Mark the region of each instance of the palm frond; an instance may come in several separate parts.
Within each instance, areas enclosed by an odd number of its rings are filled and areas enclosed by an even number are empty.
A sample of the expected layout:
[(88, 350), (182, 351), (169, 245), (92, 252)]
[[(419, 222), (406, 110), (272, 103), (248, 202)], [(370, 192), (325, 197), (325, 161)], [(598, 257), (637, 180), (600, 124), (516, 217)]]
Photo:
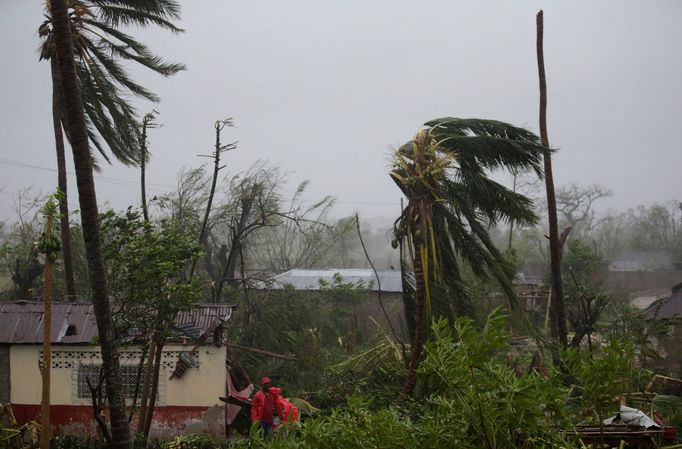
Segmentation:
[[(166, 77), (174, 75), (178, 72), (186, 69), (186, 65), (179, 63), (170, 63), (166, 62), (160, 57), (151, 53), (147, 46), (137, 41), (130, 36), (100, 21), (92, 20), (84, 20), (85, 23), (89, 25), (91, 29), (95, 28), (102, 31), (103, 33), (98, 34), (99, 38), (91, 43), (100, 49), (126, 60), (133, 60), (159, 74)], [(121, 42), (121, 44), (114, 42), (111, 37)]]
[(179, 19), (180, 7), (179, 3), (174, 0), (87, 0), (88, 3), (101, 8), (112, 7), (128, 7), (140, 11), (167, 19)]
[[(459, 266), (465, 263), (476, 277), (485, 280), (495, 280), (509, 300), (510, 309), (516, 313), (522, 311), (513, 289), (514, 267), (494, 245), (488, 233), (489, 226), (499, 222), (533, 223), (537, 220), (531, 200), (490, 179), (487, 174), (494, 169), (507, 169), (515, 172), (532, 171), (542, 175), (542, 146), (538, 137), (529, 131), (501, 122), (490, 120), (446, 118), (428, 121), (414, 139), (396, 150), (391, 177), (408, 199), (408, 204), (399, 220), (399, 227), (403, 229), (411, 259), (414, 260), (413, 245), (420, 245), (425, 284), (435, 315), (447, 316), (451, 320), (453, 315), (473, 315), (475, 310)], [(419, 235), (414, 233), (417, 228), (423, 230)]]
[[(184, 64), (167, 62), (153, 53), (143, 44), (119, 29), (120, 27), (153, 25), (174, 33), (183, 32), (171, 21), (179, 19), (180, 5), (176, 0), (69, 0), (70, 16), (77, 72), (83, 98), (88, 136), (91, 143), (102, 155), (106, 161), (111, 162), (103, 142), (115, 158), (126, 164), (137, 164), (141, 156), (139, 149), (139, 116), (129, 100), (130, 94), (155, 102), (160, 100), (155, 94), (132, 80), (122, 65), (122, 61), (133, 61), (155, 72), (167, 77), (185, 69)], [(52, 35), (51, 18), (46, 15), (46, 21), (39, 27), (39, 35), (43, 40), (40, 50), (40, 59), (50, 59), (52, 52)]]
[(135, 95), (143, 97), (153, 102), (158, 102), (159, 98), (153, 93), (142, 86), (134, 82), (120, 64), (103, 52), (102, 48), (91, 42), (87, 46), (88, 53), (95, 58), (88, 58), (87, 54), (84, 58), (91, 68), (93, 66), (93, 59), (96, 59), (97, 64), (100, 64), (102, 69), (97, 76), (106, 73), (106, 77), (110, 77), (117, 83), (123, 86)]
[[(99, 5), (99, 19), (113, 27), (128, 26), (137, 26), (144, 27), (154, 25), (173, 33), (180, 33), (185, 31), (172, 23), (169, 19), (177, 19), (178, 15), (161, 14), (157, 11), (152, 11), (140, 9), (132, 5)], [(158, 2), (148, 2), (152, 4)]]

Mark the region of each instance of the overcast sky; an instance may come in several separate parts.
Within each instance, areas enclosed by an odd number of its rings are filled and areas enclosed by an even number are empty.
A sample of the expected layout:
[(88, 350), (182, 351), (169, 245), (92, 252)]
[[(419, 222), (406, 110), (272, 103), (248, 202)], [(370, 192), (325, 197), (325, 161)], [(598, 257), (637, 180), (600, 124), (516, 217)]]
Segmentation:
[[(188, 70), (168, 80), (136, 68), (130, 71), (136, 80), (161, 96), (161, 104), (136, 103), (141, 114), (157, 108), (163, 128), (151, 131), (152, 160), (148, 176), (150, 196), (172, 190), (179, 170), (208, 162), (195, 156), (212, 152), (214, 121), (233, 116), (237, 127), (225, 132), (225, 141), (239, 140), (239, 149), (226, 155), (229, 172), (242, 171), (258, 160), (267, 160), (291, 173), (289, 188), (305, 179), (311, 180), (306, 199), (336, 196), (338, 216), (358, 211), (365, 217), (397, 215), (400, 195), (388, 176), (389, 149), (406, 142), (424, 121), (443, 116), (492, 118), (538, 130), (538, 96), (535, 45), (535, 13), (545, 8), (545, 57), (548, 81), (548, 127), (551, 144), (559, 149), (554, 165), (556, 183), (603, 184), (615, 193), (603, 206), (619, 209), (682, 198), (680, 178), (682, 155), (682, 1), (475, 1), (317, 0), (182, 1), (182, 34), (175, 36), (158, 31), (129, 31), (166, 59), (187, 63)], [(0, 218), (12, 217), (12, 204), (19, 189), (32, 186), (35, 192), (50, 192), (56, 184), (49, 64), (38, 62), (38, 27), (42, 20), (42, 0), (0, 0), (0, 33), (3, 38), (0, 101)], [(96, 181), (99, 201), (120, 209), (138, 202), (137, 170), (116, 164), (104, 167)], [(75, 180), (71, 175), (69, 191), (75, 209)]]

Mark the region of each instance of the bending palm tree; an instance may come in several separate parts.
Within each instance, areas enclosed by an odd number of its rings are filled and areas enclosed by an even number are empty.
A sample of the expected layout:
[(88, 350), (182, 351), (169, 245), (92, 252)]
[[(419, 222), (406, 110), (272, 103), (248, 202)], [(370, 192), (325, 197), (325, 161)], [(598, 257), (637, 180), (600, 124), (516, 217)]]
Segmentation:
[(515, 269), (494, 245), (488, 233), (488, 226), (499, 222), (532, 223), (536, 220), (531, 200), (487, 178), (488, 171), (506, 169), (516, 172), (532, 170), (541, 176), (542, 146), (537, 136), (526, 130), (493, 120), (444, 118), (427, 122), (411, 141), (401, 147), (395, 154), (391, 175), (409, 202), (396, 222), (395, 233), (397, 238), (407, 245), (414, 269), (414, 279), (405, 279), (403, 283), (405, 299), (406, 320), (411, 334), (412, 346), (405, 391), (409, 395), (415, 387), (415, 374), (421, 353), (425, 331), (424, 324), (428, 316), (472, 315), (473, 309), (462, 275), (461, 263), (468, 265), (477, 277), (496, 280), (509, 298), (513, 310), (518, 310), (511, 282)]
[(90, 283), (92, 289), (94, 310), (102, 353), (103, 367), (110, 413), (112, 442), (110, 447), (122, 449), (130, 449), (130, 436), (121, 385), (119, 363), (115, 340), (100, 240), (99, 218), (92, 169), (92, 156), (90, 152), (85, 118), (77, 78), (67, 5), (64, 0), (51, 0), (50, 10), (53, 18), (54, 28), (54, 43), (62, 86), (63, 103), (68, 121), (68, 130), (70, 135), (78, 187), (82, 226), (87, 258)]
[[(129, 103), (125, 95), (130, 94), (156, 102), (159, 97), (132, 81), (119, 61), (132, 60), (164, 76), (170, 76), (185, 68), (183, 64), (167, 63), (149, 51), (147, 47), (116, 28), (128, 25), (148, 26), (157, 25), (172, 32), (182, 31), (169, 21), (178, 18), (179, 6), (174, 0), (148, 0), (137, 2), (126, 2), (119, 0), (67, 0), (70, 28), (73, 40), (76, 70), (86, 117), (87, 136), (92, 144), (109, 163), (110, 159), (102, 143), (103, 140), (114, 157), (125, 164), (138, 164), (141, 159), (139, 121), (135, 110)], [(52, 20), (49, 15), (47, 20), (39, 27), (39, 34), (42, 38), (40, 59), (50, 59), (52, 68), (53, 94), (53, 119), (58, 165), (58, 185), (64, 195), (60, 201), (61, 225), (67, 292), (68, 299), (74, 299), (75, 289), (71, 259), (65, 160), (62, 126), (68, 130), (61, 97), (61, 82), (56, 63)]]

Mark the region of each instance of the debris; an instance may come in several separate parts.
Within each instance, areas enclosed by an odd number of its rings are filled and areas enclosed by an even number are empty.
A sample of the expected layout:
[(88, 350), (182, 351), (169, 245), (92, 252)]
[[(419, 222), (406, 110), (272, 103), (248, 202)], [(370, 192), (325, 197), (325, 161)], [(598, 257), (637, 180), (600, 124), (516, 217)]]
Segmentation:
[(622, 405), (621, 405), (619, 413), (603, 421), (603, 425), (620, 424), (624, 424), (630, 426), (640, 426), (646, 429), (661, 429), (661, 427), (653, 420), (640, 410)]

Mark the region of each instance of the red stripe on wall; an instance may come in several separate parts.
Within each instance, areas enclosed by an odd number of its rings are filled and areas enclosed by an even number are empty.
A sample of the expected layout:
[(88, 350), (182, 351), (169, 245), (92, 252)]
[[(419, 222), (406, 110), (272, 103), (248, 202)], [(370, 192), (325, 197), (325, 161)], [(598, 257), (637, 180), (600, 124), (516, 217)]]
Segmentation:
[[(201, 432), (210, 434), (216, 437), (222, 437), (225, 433), (225, 424), (224, 406), (217, 405), (212, 407), (194, 406), (163, 406), (155, 408), (150, 436), (154, 438), (169, 438), (182, 434), (197, 433)], [(93, 417), (93, 410), (91, 406), (52, 405), (51, 409), (51, 423), (56, 434), (97, 435), (97, 425)], [(19, 425), (32, 420), (40, 422), (40, 405), (28, 404), (12, 404), (12, 409)], [(131, 431), (135, 432), (136, 419), (132, 419)]]

